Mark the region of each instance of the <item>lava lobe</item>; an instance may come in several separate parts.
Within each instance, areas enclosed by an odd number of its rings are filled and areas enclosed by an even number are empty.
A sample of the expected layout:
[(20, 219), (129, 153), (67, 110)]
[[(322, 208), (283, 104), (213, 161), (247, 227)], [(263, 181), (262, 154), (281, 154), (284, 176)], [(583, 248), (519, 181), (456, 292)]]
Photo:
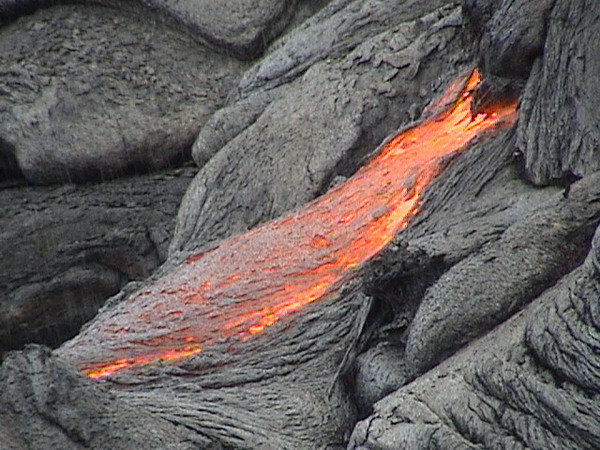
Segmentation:
[(467, 77), (459, 77), (429, 111), (429, 116), (390, 139), (373, 159), (349, 179), (303, 207), (245, 233), (228, 238), (204, 253), (193, 255), (169, 273), (99, 316), (89, 327), (57, 351), (90, 378), (104, 378), (129, 368), (159, 361), (178, 362), (219, 342), (251, 339), (278, 322), (291, 317), (306, 305), (326, 298), (338, 291), (360, 266), (382, 250), (419, 210), (419, 201), (424, 190), (442, 169), (445, 157), (465, 150), (470, 141), (485, 131), (503, 129), (513, 124), (517, 117), (517, 100), (488, 106), (484, 112), (471, 115), (472, 92), (481, 81), (477, 69)]

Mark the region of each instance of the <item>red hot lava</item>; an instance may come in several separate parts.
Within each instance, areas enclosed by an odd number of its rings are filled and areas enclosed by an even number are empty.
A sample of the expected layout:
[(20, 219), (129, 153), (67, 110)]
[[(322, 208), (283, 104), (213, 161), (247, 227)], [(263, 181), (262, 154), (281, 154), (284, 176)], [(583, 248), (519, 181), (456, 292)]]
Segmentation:
[(484, 131), (512, 126), (517, 117), (516, 101), (499, 104), (475, 115), (471, 114), (472, 92), (481, 79), (476, 70), (465, 81), (464, 77), (452, 84), (437, 105), (438, 112), (419, 124), (408, 128), (389, 141), (375, 157), (352, 177), (304, 207), (242, 234), (223, 240), (213, 249), (190, 257), (182, 264), (144, 290), (132, 296), (102, 315), (78, 336), (59, 350), (90, 378), (104, 378), (128, 368), (158, 361), (174, 361), (193, 355), (224, 339), (248, 339), (308, 304), (329, 297), (343, 285), (360, 265), (382, 250), (418, 211), (418, 204), (423, 191), (441, 169), (443, 157), (465, 149), (467, 143)]

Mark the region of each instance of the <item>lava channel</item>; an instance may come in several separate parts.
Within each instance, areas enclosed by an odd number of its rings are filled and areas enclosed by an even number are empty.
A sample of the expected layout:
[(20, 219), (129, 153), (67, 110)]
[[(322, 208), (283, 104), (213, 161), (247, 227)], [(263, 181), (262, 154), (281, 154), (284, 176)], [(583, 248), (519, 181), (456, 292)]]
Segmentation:
[(310, 303), (329, 297), (353, 276), (358, 267), (382, 250), (419, 210), (419, 201), (424, 190), (442, 169), (444, 157), (463, 151), (471, 140), (486, 130), (500, 130), (515, 123), (517, 116), (517, 100), (497, 104), (476, 115), (471, 114), (472, 92), (481, 80), (476, 70), (454, 82), (436, 103), (436, 111), (420, 123), (406, 129), (387, 142), (376, 156), (349, 179), (303, 207), (245, 233), (224, 240), (208, 251), (194, 255), (148, 287), (101, 314), (91, 325), (58, 351), (91, 379), (104, 378), (126, 369), (159, 361), (178, 361), (200, 352), (218, 342), (249, 339)]

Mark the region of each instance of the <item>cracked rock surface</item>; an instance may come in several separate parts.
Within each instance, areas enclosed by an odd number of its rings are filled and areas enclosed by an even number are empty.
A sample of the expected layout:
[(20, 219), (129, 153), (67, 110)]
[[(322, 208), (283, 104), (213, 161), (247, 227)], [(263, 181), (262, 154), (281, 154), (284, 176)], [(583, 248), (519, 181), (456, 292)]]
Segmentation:
[[(46, 449), (328, 448), (333, 449), (600, 449), (599, 373), (600, 323), (600, 153), (598, 147), (600, 3), (590, 0), (557, 1), (547, 0), (335, 0), (273, 1), (102, 0), (67, 2), (0, 0), (0, 407), (0, 447)], [(187, 258), (308, 202), (349, 177), (376, 152), (387, 137), (418, 121), (449, 83), (478, 63), (484, 77), (472, 110), (481, 112), (499, 98), (519, 97), (519, 120), (512, 128), (470, 142), (461, 156), (444, 158), (444, 169), (424, 191), (418, 214), (375, 258), (361, 266), (336, 293), (295, 312), (251, 339), (225, 338), (189, 357), (134, 366), (102, 381), (88, 380), (67, 363), (70, 354), (91, 352), (83, 336), (64, 344), (84, 325), (86, 331), (175, 269)]]
[[(462, 50), (459, 37), (460, 9), (450, 4), (438, 9), (433, 1), (420, 19), (401, 22), (383, 30), (371, 22), (377, 20), (366, 13), (375, 6), (366, 2), (363, 12), (370, 34), (361, 42), (352, 41), (351, 50), (344, 54), (314, 62), (306, 72), (279, 88), (258, 88), (215, 114), (201, 131), (194, 148), (197, 161), (206, 161), (209, 155), (214, 154), (202, 168), (183, 200), (171, 249), (173, 253), (241, 232), (303, 204), (321, 194), (337, 175), (350, 175), (393, 129), (409, 123), (417, 118), (430, 99), (427, 93), (440, 92), (443, 85), (439, 72), (462, 67), (468, 60), (468, 54)], [(344, 9), (336, 13), (343, 17), (355, 17)], [(355, 27), (367, 26), (356, 18)], [(385, 1), (381, 8), (392, 8)], [(306, 127), (305, 123), (314, 123), (316, 127)]]
[(22, 17), (0, 29), (0, 165), (8, 175), (22, 174), (29, 182), (39, 184), (99, 180), (133, 172), (145, 172), (171, 166), (185, 158), (201, 124), (223, 100), (244, 64), (198, 45), (189, 36), (168, 27), (150, 13), (141, 11), (135, 16), (107, 7), (72, 5), (38, 10), (33, 15)]
[[(296, 0), (277, 1), (273, 0), (226, 0), (216, 3), (209, 0), (76, 0), (68, 3), (99, 5), (117, 8), (135, 15), (143, 14), (147, 11), (152, 11), (160, 21), (172, 24), (185, 29), (197, 39), (221, 51), (246, 59), (252, 59), (260, 55), (269, 42), (285, 28), (296, 13)], [(6, 23), (23, 14), (38, 8), (52, 6), (57, 3), (51, 0), (0, 0), (0, 23)], [(307, 1), (308, 5), (305, 9), (310, 11), (315, 3), (319, 7), (319, 1)]]
[(483, 338), (474, 342), (441, 365), (376, 404), (372, 415), (356, 425), (348, 448), (384, 449), (395, 448), (428, 449), (471, 448), (561, 449), (567, 448), (588, 449), (597, 448), (600, 442), (600, 418), (597, 401), (598, 389), (598, 321), (600, 290), (600, 229), (597, 229), (591, 250), (583, 264), (541, 295), (527, 308)]
[(91, 185), (70, 185), (47, 188), (38, 186), (5, 188), (0, 191), (1, 218), (0, 245), (5, 257), (0, 259), (0, 352), (20, 347), (29, 341), (55, 346), (76, 334), (82, 324), (92, 318), (107, 298), (117, 293), (127, 282), (144, 280), (165, 260), (178, 204), (194, 172), (192, 166), (154, 174)]

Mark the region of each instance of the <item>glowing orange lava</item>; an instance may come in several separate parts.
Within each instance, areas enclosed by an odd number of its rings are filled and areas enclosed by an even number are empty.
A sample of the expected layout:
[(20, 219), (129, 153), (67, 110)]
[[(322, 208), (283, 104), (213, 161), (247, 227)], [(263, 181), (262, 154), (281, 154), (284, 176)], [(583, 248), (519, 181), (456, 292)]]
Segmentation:
[(479, 82), (479, 74), (475, 70), (468, 79), (462, 78), (452, 84), (442, 98), (435, 103), (436, 112), (421, 123), (405, 130), (389, 141), (378, 155), (349, 179), (306, 206), (243, 234), (224, 240), (211, 250), (192, 256), (146, 290), (135, 294), (102, 315), (89, 327), (58, 351), (91, 378), (103, 378), (131, 367), (159, 361), (174, 361), (193, 355), (223, 339), (248, 339), (308, 304), (328, 297), (342, 286), (359, 266), (383, 249), (418, 211), (418, 203), (423, 191), (442, 168), (442, 157), (464, 150), (467, 143), (484, 131), (512, 126), (517, 117), (516, 101), (500, 104), (474, 116), (471, 112), (472, 92)]

